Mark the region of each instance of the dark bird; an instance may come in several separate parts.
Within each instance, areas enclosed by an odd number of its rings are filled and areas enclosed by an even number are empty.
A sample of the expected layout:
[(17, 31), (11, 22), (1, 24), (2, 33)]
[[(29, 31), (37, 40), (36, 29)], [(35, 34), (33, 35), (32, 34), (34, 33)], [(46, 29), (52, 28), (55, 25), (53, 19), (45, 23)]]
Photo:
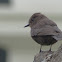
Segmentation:
[[(36, 42), (42, 46), (43, 45), (51, 45), (49, 51), (51, 51), (51, 46), (59, 40), (62, 40), (62, 31), (58, 28), (57, 24), (48, 18), (44, 15), (40, 13), (36, 13), (32, 15), (29, 20), (29, 24), (24, 27), (26, 27), (30, 26), (31, 28), (31, 36)], [(41, 53), (41, 49), (40, 47), (40, 51)]]

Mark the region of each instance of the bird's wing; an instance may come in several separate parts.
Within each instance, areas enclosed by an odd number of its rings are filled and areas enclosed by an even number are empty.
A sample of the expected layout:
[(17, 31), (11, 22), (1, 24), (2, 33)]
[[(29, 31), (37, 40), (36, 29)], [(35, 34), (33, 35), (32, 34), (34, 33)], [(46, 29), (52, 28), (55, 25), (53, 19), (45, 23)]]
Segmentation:
[(36, 36), (49, 35), (53, 35), (53, 36), (58, 34), (61, 33), (61, 30), (56, 26), (45, 25), (44, 27), (37, 29), (31, 29), (31, 36)]

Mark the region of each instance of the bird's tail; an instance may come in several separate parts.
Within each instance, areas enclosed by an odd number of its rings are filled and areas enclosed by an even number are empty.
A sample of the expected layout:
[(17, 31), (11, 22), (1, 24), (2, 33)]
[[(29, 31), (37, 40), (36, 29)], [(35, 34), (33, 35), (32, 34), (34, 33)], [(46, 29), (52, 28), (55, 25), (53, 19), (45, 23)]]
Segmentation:
[(57, 34), (59, 35), (54, 35), (53, 38), (57, 40), (62, 40), (62, 33)]

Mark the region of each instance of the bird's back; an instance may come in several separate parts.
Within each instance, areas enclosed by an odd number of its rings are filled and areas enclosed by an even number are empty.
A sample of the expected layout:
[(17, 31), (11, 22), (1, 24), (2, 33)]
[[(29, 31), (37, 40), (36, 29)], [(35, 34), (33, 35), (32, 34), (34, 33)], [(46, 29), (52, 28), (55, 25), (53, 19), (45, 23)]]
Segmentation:
[(41, 35), (58, 35), (56, 34), (61, 33), (61, 30), (57, 27), (56, 23), (52, 21), (47, 18), (43, 18), (45, 19), (40, 19), (31, 29), (31, 36), (33, 36), (38, 35), (36, 36)]

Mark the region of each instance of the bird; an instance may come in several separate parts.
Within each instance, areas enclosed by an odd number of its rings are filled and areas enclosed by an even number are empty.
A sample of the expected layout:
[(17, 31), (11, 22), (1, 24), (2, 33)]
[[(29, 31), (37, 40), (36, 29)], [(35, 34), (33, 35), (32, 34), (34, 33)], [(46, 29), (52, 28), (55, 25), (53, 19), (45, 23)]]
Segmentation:
[(28, 24), (25, 26), (23, 27), (28, 27), (28, 25), (31, 29), (31, 36), (34, 41), (41, 45), (40, 49), (40, 53), (42, 50), (41, 49), (43, 45), (47, 45), (46, 46), (50, 45), (50, 47), (49, 51), (51, 51), (51, 48), (53, 44), (60, 40), (62, 40), (62, 31), (60, 30), (55, 22), (51, 20), (43, 14), (41, 13), (34, 13), (30, 18)]

